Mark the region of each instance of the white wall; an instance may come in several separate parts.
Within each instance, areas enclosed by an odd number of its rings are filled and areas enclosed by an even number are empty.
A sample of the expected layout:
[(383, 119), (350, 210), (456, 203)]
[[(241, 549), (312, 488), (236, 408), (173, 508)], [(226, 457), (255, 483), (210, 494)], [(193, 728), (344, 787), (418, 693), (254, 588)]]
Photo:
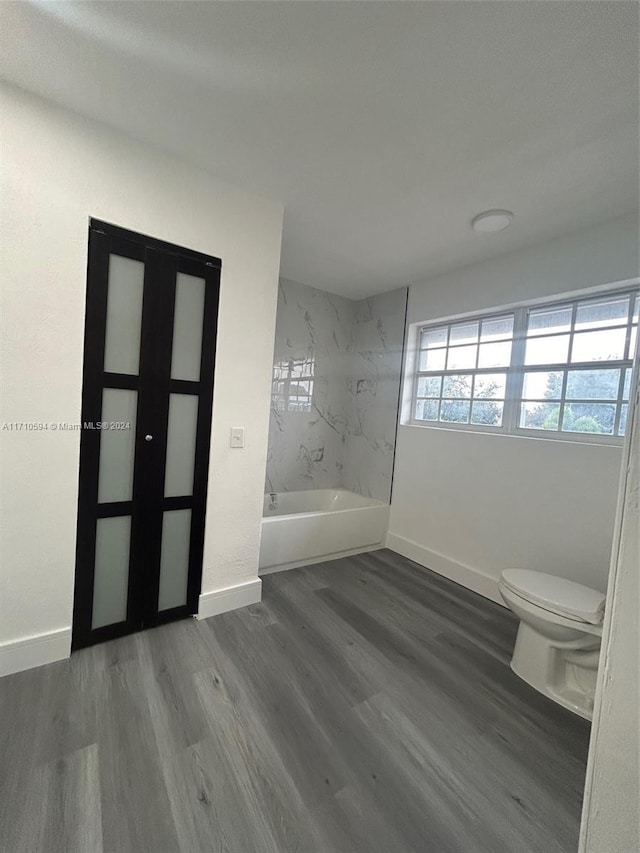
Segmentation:
[[(467, 312), (480, 311), (494, 307), (630, 279), (638, 276), (640, 266), (638, 242), (638, 216), (627, 215), (598, 226), (592, 227), (543, 243), (412, 285), (409, 296), (408, 324)], [(491, 239), (491, 235), (479, 234), (478, 240)], [(517, 219), (512, 227), (518, 227)]]
[(585, 788), (580, 844), (580, 853), (629, 853), (640, 849), (640, 712), (639, 708), (640, 642), (638, 619), (640, 559), (640, 428), (639, 391), (636, 384), (634, 413), (629, 418), (630, 439), (624, 453), (624, 473), (621, 479), (609, 584), (607, 594), (609, 605), (606, 613)]
[[(620, 447), (429, 428), (402, 425), (398, 433), (388, 546), (498, 601), (497, 582), (503, 567), (516, 566), (560, 574), (604, 591), (607, 579), (621, 451)], [(409, 295), (408, 324), (511, 304), (638, 277), (638, 218), (629, 216), (411, 286)]]
[[(209, 486), (202, 591), (213, 596), (217, 610), (223, 606), (215, 592), (239, 585), (259, 597), (257, 574), (264, 471), (266, 457), (271, 367), (283, 209), (280, 205), (249, 195), (179, 161), (8, 86), (0, 90), (3, 139), (2, 187), (3, 263), (2, 421), (80, 422), (84, 312), (88, 225), (91, 216), (223, 259), (217, 351)], [(16, 665), (12, 650), (19, 649), (25, 664), (66, 655), (72, 611), (79, 446), (79, 432), (2, 432), (2, 522), (0, 593), (0, 649), (4, 649), (5, 670)], [(242, 451), (229, 449), (230, 426), (246, 426), (246, 446)]]

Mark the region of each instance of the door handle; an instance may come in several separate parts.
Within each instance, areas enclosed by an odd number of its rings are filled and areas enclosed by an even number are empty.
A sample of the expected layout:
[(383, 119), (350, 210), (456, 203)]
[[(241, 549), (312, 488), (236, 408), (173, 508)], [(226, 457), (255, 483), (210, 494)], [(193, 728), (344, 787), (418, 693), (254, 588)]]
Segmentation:
[(145, 436), (145, 441), (149, 442), (153, 440), (153, 436), (149, 434), (148, 434), (146, 435)]

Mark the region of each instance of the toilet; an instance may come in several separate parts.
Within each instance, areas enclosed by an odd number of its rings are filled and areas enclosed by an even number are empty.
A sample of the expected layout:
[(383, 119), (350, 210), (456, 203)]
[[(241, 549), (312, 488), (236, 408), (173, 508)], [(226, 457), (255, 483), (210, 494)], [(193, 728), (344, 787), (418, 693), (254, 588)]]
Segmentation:
[(577, 714), (590, 720), (592, 715), (604, 615), (605, 596), (600, 592), (566, 579), (541, 572), (517, 569), (507, 569), (502, 572), (499, 588), (502, 598), (520, 620), (511, 666), (515, 673), (535, 689)]

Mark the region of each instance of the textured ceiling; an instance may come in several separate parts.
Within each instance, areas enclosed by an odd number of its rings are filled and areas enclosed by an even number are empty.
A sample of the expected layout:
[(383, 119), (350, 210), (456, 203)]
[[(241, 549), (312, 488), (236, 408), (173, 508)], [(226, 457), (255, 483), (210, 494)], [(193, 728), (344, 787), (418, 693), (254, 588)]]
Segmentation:
[[(622, 2), (447, 2), (260, 2), (0, 3), (3, 50), (0, 72), (8, 80), (177, 155), (229, 181), (283, 202), (286, 207), (281, 273), (288, 278), (354, 297), (387, 290), (634, 210), (638, 200), (638, 4)], [(480, 236), (468, 227), (473, 214), (490, 207), (509, 208), (517, 214), (512, 228), (500, 234)]]

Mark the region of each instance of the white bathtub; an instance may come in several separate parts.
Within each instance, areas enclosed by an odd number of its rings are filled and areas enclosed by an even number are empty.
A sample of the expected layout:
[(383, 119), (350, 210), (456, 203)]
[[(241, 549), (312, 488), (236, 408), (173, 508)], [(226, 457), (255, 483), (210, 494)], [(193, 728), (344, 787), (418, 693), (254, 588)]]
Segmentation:
[(261, 574), (287, 569), (383, 547), (388, 527), (389, 505), (342, 489), (326, 489), (277, 493), (277, 509), (270, 509), (270, 495), (265, 495), (260, 552), (259, 570)]

